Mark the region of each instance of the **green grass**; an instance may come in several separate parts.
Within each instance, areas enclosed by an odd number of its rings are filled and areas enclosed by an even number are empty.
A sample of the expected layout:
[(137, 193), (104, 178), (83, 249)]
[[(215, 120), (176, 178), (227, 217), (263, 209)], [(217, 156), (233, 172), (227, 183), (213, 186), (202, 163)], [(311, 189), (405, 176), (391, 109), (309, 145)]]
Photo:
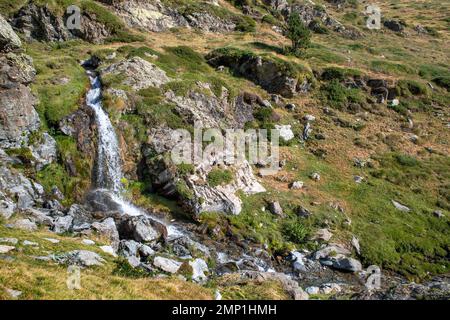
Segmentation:
[(225, 185), (230, 183), (233, 181), (234, 177), (233, 173), (229, 170), (225, 169), (221, 169), (215, 168), (217, 169), (213, 169), (208, 173), (207, 178), (208, 183), (211, 187), (215, 187), (221, 185)]

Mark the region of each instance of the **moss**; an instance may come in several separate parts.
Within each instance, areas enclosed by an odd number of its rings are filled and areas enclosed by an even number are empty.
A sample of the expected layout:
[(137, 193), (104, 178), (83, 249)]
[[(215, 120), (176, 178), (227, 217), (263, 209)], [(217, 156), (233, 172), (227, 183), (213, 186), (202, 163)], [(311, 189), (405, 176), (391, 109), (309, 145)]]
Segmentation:
[(219, 169), (215, 168), (217, 169), (213, 169), (208, 173), (207, 178), (208, 183), (211, 187), (215, 187), (221, 185), (225, 185), (230, 183), (233, 181), (234, 177), (233, 173), (229, 170), (225, 169)]
[(188, 187), (186, 183), (183, 179), (180, 179), (176, 182), (175, 187), (175, 188), (179, 196), (182, 198), (190, 200), (193, 199), (194, 195), (193, 191)]

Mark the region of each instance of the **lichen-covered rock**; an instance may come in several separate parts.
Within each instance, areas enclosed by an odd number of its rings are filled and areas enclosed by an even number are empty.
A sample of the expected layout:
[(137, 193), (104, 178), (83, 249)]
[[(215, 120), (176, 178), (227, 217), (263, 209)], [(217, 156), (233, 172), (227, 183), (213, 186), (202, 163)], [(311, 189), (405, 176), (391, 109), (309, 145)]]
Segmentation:
[(109, 66), (101, 70), (101, 76), (105, 76), (111, 74), (121, 74), (125, 79), (122, 83), (131, 87), (132, 89), (137, 90), (144, 89), (150, 87), (160, 87), (161, 85), (170, 81), (165, 72), (153, 64), (139, 57), (134, 57), (127, 60), (124, 60)]
[(9, 24), (4, 18), (1, 14), (0, 16), (0, 51), (5, 52), (20, 48), (22, 44), (21, 43), (20, 39)]

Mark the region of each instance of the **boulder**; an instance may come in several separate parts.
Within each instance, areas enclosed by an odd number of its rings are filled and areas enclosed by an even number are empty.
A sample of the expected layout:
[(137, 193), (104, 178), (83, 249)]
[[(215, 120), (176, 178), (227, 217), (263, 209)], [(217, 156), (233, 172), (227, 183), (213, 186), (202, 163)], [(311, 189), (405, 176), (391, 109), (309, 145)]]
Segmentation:
[(4, 18), (1, 14), (0, 16), (0, 51), (3, 52), (7, 52), (16, 49), (20, 48), (22, 44), (21, 43), (20, 39), (9, 24)]
[(128, 257), (133, 257), (137, 256), (139, 247), (140, 245), (139, 243), (133, 240), (121, 240), (118, 245), (118, 251), (119, 255), (127, 258)]
[(172, 274), (177, 273), (180, 268), (182, 264), (182, 263), (175, 260), (162, 257), (158, 256), (157, 258), (156, 256), (153, 262), (153, 265), (164, 271)]
[(67, 216), (57, 217), (55, 220), (53, 226), (53, 232), (60, 234), (67, 232), (68, 232), (71, 230), (73, 221), (73, 217), (69, 215), (65, 215)]
[(411, 209), (408, 207), (394, 200), (391, 200), (392, 203), (397, 210), (404, 212), (409, 212)]
[(360, 262), (357, 260), (353, 258), (343, 257), (345, 258), (338, 259), (334, 261), (333, 262), (333, 268), (344, 271), (353, 272), (358, 272), (362, 270), (362, 266)]
[(325, 242), (329, 241), (332, 237), (333, 235), (329, 230), (324, 228), (325, 229), (320, 229), (316, 231), (316, 232), (312, 238), (314, 240), (325, 241)]
[(136, 91), (150, 87), (158, 87), (170, 81), (165, 72), (153, 64), (139, 57), (132, 57), (132, 58), (115, 63), (100, 71), (100, 75), (104, 76), (112, 74), (119, 74), (124, 77), (123, 84), (129, 86)]
[(269, 211), (273, 214), (278, 216), (282, 216), (284, 215), (283, 210), (279, 202), (275, 201), (269, 203)]
[(101, 256), (94, 252), (85, 250), (75, 250), (56, 257), (56, 260), (60, 263), (64, 263), (70, 265), (77, 265), (81, 267), (102, 266), (105, 261)]
[(13, 250), (15, 250), (15, 247), (14, 246), (0, 245), (0, 254), (4, 254), (8, 253)]
[(27, 231), (36, 231), (37, 229), (37, 225), (33, 222), (28, 219), (20, 219), (16, 221), (12, 224), (13, 229), (14, 228), (19, 229)]
[(52, 217), (50, 215), (49, 217), (49, 212), (44, 209), (27, 208), (23, 213), (26, 215), (33, 221), (39, 225), (45, 225), (49, 227), (53, 226), (54, 221)]
[(97, 232), (102, 236), (104, 236), (108, 238), (111, 242), (113, 247), (117, 247), (119, 240), (119, 235), (115, 222), (113, 218), (108, 218), (100, 222), (96, 222), (92, 223), (91, 228)]
[[(78, 232), (84, 230), (89, 229), (93, 220), (92, 213), (86, 210), (87, 209), (83, 206), (78, 204), (73, 204), (67, 213), (67, 216), (72, 218), (72, 227), (73, 231)], [(68, 219), (65, 221), (69, 221), (69, 218), (65, 218)]]
[(101, 246), (99, 247), (102, 251), (111, 255), (114, 257), (117, 257), (117, 255), (114, 248), (111, 246), (104, 245), (106, 246)]
[(207, 275), (206, 277), (205, 272), (208, 272), (208, 267), (206, 263), (203, 259), (198, 258), (194, 260), (189, 262), (189, 264), (192, 268), (193, 271), (192, 278), (195, 282), (202, 283), (206, 281), (207, 279)]
[(280, 138), (281, 138), (286, 142), (291, 140), (294, 138), (294, 134), (291, 128), (291, 125), (275, 125), (275, 129), (279, 131)]
[(121, 239), (125, 239), (134, 240), (138, 242), (149, 242), (157, 240), (162, 237), (167, 239), (167, 231), (166, 227), (162, 224), (156, 221), (146, 217), (142, 216), (125, 216), (119, 224), (118, 227), (119, 234)]

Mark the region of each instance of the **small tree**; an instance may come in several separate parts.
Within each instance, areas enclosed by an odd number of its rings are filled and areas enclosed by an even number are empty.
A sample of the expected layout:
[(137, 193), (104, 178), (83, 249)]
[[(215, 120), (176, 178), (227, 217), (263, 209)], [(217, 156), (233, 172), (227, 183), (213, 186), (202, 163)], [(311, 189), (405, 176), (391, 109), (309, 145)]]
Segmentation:
[(306, 25), (302, 21), (298, 12), (294, 12), (290, 14), (288, 19), (286, 31), (286, 36), (291, 40), (292, 44), (291, 51), (295, 54), (300, 54), (300, 51), (309, 47), (311, 38), (311, 32)]

